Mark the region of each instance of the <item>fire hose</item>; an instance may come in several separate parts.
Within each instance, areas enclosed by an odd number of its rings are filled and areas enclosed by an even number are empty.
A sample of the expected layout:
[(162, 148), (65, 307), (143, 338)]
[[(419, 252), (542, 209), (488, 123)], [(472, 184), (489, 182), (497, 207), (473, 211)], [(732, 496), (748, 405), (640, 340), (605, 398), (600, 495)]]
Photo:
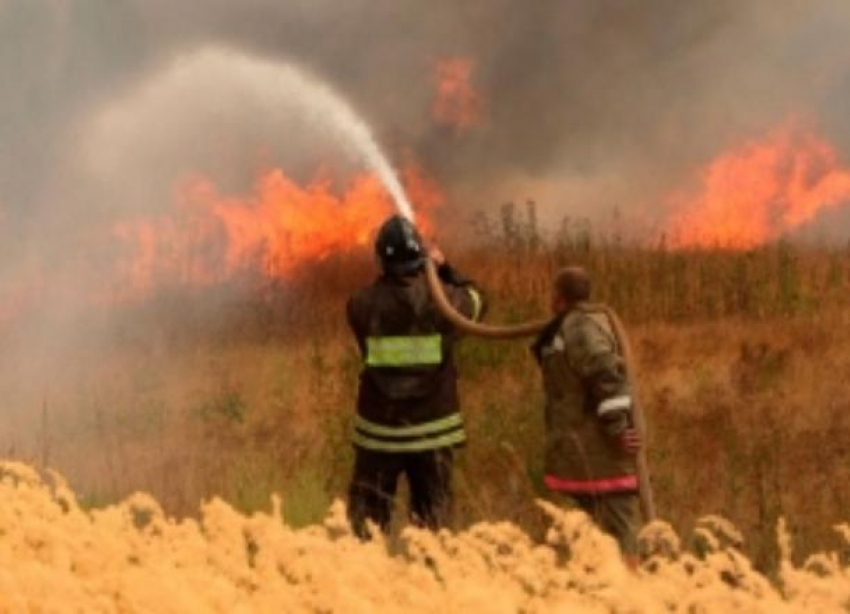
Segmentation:
[[(649, 470), (644, 446), (646, 427), (645, 419), (636, 391), (636, 382), (633, 356), (628, 336), (619, 318), (614, 311), (604, 304), (594, 304), (591, 309), (605, 314), (611, 323), (616, 341), (621, 350), (627, 375), (632, 385), (632, 411), (633, 421), (642, 443), (636, 455), (636, 468), (641, 509), (645, 522), (653, 521), (656, 516), (654, 498), (649, 476)], [(447, 298), (434, 264), (429, 258), (425, 266), (426, 279), (431, 294), (440, 312), (460, 331), (475, 336), (492, 339), (510, 339), (538, 335), (550, 320), (538, 320), (516, 325), (501, 326), (479, 323), (466, 318), (455, 309)]]

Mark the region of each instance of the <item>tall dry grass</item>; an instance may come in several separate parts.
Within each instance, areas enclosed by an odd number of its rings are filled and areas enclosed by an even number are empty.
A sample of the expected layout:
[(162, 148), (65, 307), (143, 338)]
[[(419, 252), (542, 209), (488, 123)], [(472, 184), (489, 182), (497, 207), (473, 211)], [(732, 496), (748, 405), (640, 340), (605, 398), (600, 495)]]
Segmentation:
[(813, 556), (802, 566), (791, 561), (792, 541), (784, 530), (777, 531), (783, 545), (779, 570), (773, 582), (756, 571), (740, 551), (740, 535), (726, 522), (716, 517), (703, 518), (693, 532), (692, 547), (685, 546), (668, 524), (658, 521), (645, 529), (640, 545), (646, 556), (639, 570), (628, 570), (613, 539), (602, 535), (583, 513), (543, 505), (552, 525), (543, 544), (509, 523), (480, 523), (461, 532), (435, 534), (408, 526), (390, 545), (381, 539), (363, 544), (350, 533), (341, 504), (332, 506), (321, 523), (298, 531), (284, 523), (277, 497), (262, 511), (244, 516), (218, 498), (205, 504), (196, 518), (177, 521), (164, 513), (155, 500), (140, 493), (120, 503), (91, 510), (81, 508), (72, 490), (56, 474), (43, 481), (30, 467), (15, 463), (0, 463), (0, 607), (3, 611), (192, 612), (274, 611), (321, 612), (341, 611), (424, 612), (449, 611), (526, 612), (657, 612), (830, 612), (845, 611), (850, 590), (848, 561), (841, 549), (850, 546), (850, 526), (837, 527), (836, 549)]
[[(486, 223), (472, 247), (446, 250), (463, 271), (477, 280), (490, 296), (492, 320), (517, 321), (545, 312), (553, 272), (567, 263), (583, 263), (593, 274), (598, 298), (610, 303), (623, 315), (636, 349), (642, 394), (650, 425), (648, 450), (661, 515), (684, 533), (705, 513), (721, 513), (744, 530), (747, 551), (761, 568), (770, 570), (777, 560), (775, 526), (784, 516), (803, 553), (829, 547), (834, 523), (847, 519), (850, 442), (850, 402), (843, 373), (850, 372), (850, 311), (843, 300), (850, 286), (850, 252), (840, 248), (804, 248), (781, 242), (748, 252), (718, 250), (685, 252), (631, 245), (615, 236), (598, 237), (584, 224), (568, 224), (555, 237), (541, 238), (530, 217), (519, 221), (506, 209), (500, 221)], [(287, 281), (265, 285), (237, 301), (212, 301), (208, 295), (186, 296), (180, 289), (127, 313), (111, 325), (120, 332), (109, 345), (51, 372), (49, 391), (17, 377), (14, 368), (0, 373), (0, 394), (12, 412), (1, 429), (5, 456), (51, 465), (65, 473), (88, 505), (114, 501), (138, 489), (152, 492), (170, 513), (195, 515), (200, 500), (218, 494), (246, 511), (267, 507), (270, 492), (282, 492), (285, 515), (297, 526), (320, 519), (333, 498), (343, 495), (350, 472), (351, 450), (347, 441), (360, 362), (342, 316), (347, 295), (375, 275), (369, 255), (354, 253), (308, 267)], [(538, 374), (524, 342), (494, 343), (469, 339), (459, 349), (463, 403), (470, 439), (459, 461), (456, 479), (458, 525), (483, 520), (511, 520), (539, 538), (546, 522), (534, 499), (545, 494), (541, 484), (542, 401)], [(198, 305), (197, 310), (173, 309), (174, 303)]]

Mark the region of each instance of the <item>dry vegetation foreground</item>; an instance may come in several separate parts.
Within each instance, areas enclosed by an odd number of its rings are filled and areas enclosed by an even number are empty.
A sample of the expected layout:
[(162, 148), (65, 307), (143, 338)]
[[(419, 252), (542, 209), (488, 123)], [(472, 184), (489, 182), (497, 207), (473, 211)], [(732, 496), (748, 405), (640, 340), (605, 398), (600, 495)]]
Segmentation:
[[(2, 506), (4, 538), (0, 540), (7, 571), (17, 548), (27, 565), (60, 566), (54, 583), (89, 598), (95, 590), (74, 582), (86, 573), (114, 599), (131, 593), (145, 609), (158, 597), (143, 586), (185, 586), (180, 598), (227, 610), (233, 604), (288, 604), (319, 608), (351, 599), (345, 609), (370, 608), (377, 602), (421, 609), (486, 604), (507, 610), (574, 604), (588, 608), (627, 606), (629, 594), (647, 609), (693, 600), (721, 610), (734, 603), (774, 611), (783, 598), (798, 607), (820, 598), (833, 609), (848, 606), (847, 545), (835, 532), (850, 510), (850, 306), (850, 254), (844, 250), (805, 250), (780, 243), (750, 252), (673, 252), (596, 244), (580, 233), (547, 248), (522, 235), (498, 239), (509, 248), (461, 253), (455, 259), (490, 293), (493, 321), (515, 321), (544, 312), (551, 276), (563, 263), (582, 262), (596, 275), (599, 297), (617, 307), (629, 327), (639, 364), (641, 393), (650, 424), (648, 449), (660, 515), (694, 552), (657, 560), (638, 577), (626, 574), (605, 541), (583, 527), (580, 516), (544, 513), (534, 501), (545, 495), (541, 482), (542, 417), (539, 378), (525, 344), (465, 340), (459, 351), (463, 406), (470, 439), (456, 470), (457, 533), (437, 538), (398, 528), (389, 546), (401, 556), (387, 558), (380, 545), (358, 546), (343, 533), (338, 508), (321, 524), (348, 481), (352, 451), (348, 443), (359, 360), (344, 324), (343, 307), (347, 294), (375, 274), (367, 258), (340, 258), (235, 303), (176, 293), (92, 328), (59, 351), (31, 351), (31, 336), (23, 326), (3, 344), (0, 389), (5, 410), (0, 435), (5, 456), (60, 470), (79, 494), (81, 509), (60, 503), (31, 479), (5, 478)], [(134, 505), (159, 510), (148, 498), (106, 508), (137, 491), (151, 493), (169, 516), (203, 519), (175, 524), (154, 510), (142, 529), (134, 528)], [(586, 544), (562, 561), (545, 545), (548, 538)], [(6, 571), (0, 582), (31, 582), (22, 594), (49, 594), (35, 578)], [(285, 527), (268, 510), (271, 493), (280, 493)], [(782, 518), (795, 553), (782, 552), (776, 532)], [(665, 553), (680, 552), (670, 531), (654, 528), (666, 540)], [(699, 522), (706, 513), (727, 518), (744, 537), (717, 521)], [(807, 555), (829, 551), (808, 566), (801, 570)], [(239, 512), (220, 502), (198, 507), (215, 496)], [(108, 552), (117, 562), (106, 574)], [(76, 563), (75, 547), (89, 557)], [(398, 585), (380, 580), (396, 574)]]
[[(2, 611), (168, 612), (338, 611), (353, 612), (440, 612), (471, 611), (504, 612), (605, 612), (609, 611), (756, 612), (846, 611), (850, 598), (850, 572), (845, 551), (818, 555), (803, 567), (792, 565), (787, 536), (781, 533), (783, 550), (776, 584), (764, 579), (738, 551), (736, 532), (720, 519), (707, 518), (695, 529), (695, 551), (683, 550), (671, 528), (661, 521), (645, 528), (642, 545), (648, 555), (642, 567), (633, 573), (623, 565), (613, 541), (598, 532), (583, 514), (546, 507), (552, 525), (541, 545), (510, 523), (480, 523), (461, 532), (433, 534), (409, 528), (402, 532), (389, 555), (383, 542), (361, 543), (349, 534), (340, 506), (334, 506), (321, 524), (296, 531), (281, 522), (279, 502), (273, 500), (271, 511), (242, 515), (217, 498), (204, 505), (199, 520), (174, 521), (165, 516), (153, 498), (138, 494), (118, 505), (87, 511), (80, 508), (70, 490), (56, 477), (48, 487), (25, 465), (5, 464), (0, 466), (0, 604)], [(850, 527), (840, 527), (845, 549), (850, 548)]]

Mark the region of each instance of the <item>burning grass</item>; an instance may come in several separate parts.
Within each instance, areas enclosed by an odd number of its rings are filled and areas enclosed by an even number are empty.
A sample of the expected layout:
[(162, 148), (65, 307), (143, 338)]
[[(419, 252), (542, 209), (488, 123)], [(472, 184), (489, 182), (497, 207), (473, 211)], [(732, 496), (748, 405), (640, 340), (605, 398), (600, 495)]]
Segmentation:
[(708, 246), (719, 245), (737, 248), (751, 248), (776, 239), (810, 221), (826, 210), (846, 202), (850, 195), (850, 168), (843, 165), (834, 146), (815, 132), (792, 120), (763, 137), (749, 140), (734, 150), (718, 156), (700, 172), (700, 187), (694, 192), (686, 190), (670, 198), (674, 214), (670, 227), (673, 243), (680, 246)]

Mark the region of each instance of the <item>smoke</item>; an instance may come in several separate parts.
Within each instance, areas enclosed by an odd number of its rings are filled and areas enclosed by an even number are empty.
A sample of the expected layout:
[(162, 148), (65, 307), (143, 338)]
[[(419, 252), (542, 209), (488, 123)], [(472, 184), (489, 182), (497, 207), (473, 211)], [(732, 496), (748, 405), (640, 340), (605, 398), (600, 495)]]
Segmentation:
[[(360, 109), (396, 158), (410, 151), (438, 176), (458, 204), (486, 208), (508, 198), (533, 198), (554, 215), (589, 215), (642, 203), (651, 205), (688, 171), (744, 135), (771, 127), (791, 114), (812, 118), (845, 152), (850, 148), (850, 131), (843, 102), (850, 93), (850, 6), (838, 0), (775, 2), (760, 0), (689, 3), (667, 0), (640, 3), (585, 0), (526, 2), (499, 0), (485, 3), (419, 2), (245, 1), (86, 0), (82, 2), (7, 0), (0, 4), (0, 73), (6, 86), (0, 95), (0, 195), (6, 225), (29, 236), (55, 228), (76, 228), (87, 216), (118, 205), (105, 194), (90, 193), (77, 173), (81, 124), (93, 113), (193, 47), (223, 44), (265, 56), (296, 61), (326, 78)], [(301, 170), (334, 156), (332, 148), (319, 153), (299, 139), (288, 141), (286, 129), (268, 130), (270, 120), (247, 103), (222, 135), (212, 126), (185, 125), (170, 136), (170, 157), (139, 161), (137, 175), (127, 178), (124, 193), (159, 208), (174, 177), (187, 170), (211, 170), (225, 181), (246, 175), (260, 153)], [(434, 65), (447, 55), (475, 59), (474, 84), (486, 102), (487, 116), (481, 126), (461, 136), (432, 122), (428, 112), (434, 93)], [(226, 90), (226, 80), (218, 87), (159, 108), (162, 132), (240, 94)], [(129, 146), (145, 151), (145, 141)]]
[[(167, 95), (145, 98), (145, 84), (174, 71), (197, 48), (227, 47), (271, 60), (292, 62), (325, 79), (362, 113), (398, 166), (411, 155), (441, 182), (453, 211), (489, 210), (508, 199), (536, 199), (544, 222), (553, 224), (565, 215), (603, 218), (615, 210), (650, 217), (659, 213), (664, 196), (714, 155), (793, 116), (818, 126), (843, 156), (850, 155), (850, 127), (845, 108), (850, 92), (850, 5), (841, 0), (718, 0), (713, 2), (557, 0), (493, 0), (483, 3), (391, 1), (271, 0), (122, 0), (0, 0), (0, 225), (2, 298), (21, 295), (21, 284), (50, 291), (45, 301), (66, 304), (73, 288), (100, 281), (103, 273), (82, 256), (113, 221), (169, 210), (178, 180), (199, 171), (233, 194), (247, 191), (259, 166), (279, 166), (296, 178), (309, 179), (317, 170), (352, 167), (333, 142), (306, 129), (298, 115), (277, 114), (239, 87), (240, 79), (226, 75), (152, 88)], [(462, 133), (431, 118), (437, 65), (447, 58), (468, 58), (473, 62), (472, 84), (483, 102), (484, 117)], [(96, 125), (113, 126), (98, 138)], [(103, 124), (108, 114), (123, 121)], [(108, 266), (112, 253), (99, 259)]]

